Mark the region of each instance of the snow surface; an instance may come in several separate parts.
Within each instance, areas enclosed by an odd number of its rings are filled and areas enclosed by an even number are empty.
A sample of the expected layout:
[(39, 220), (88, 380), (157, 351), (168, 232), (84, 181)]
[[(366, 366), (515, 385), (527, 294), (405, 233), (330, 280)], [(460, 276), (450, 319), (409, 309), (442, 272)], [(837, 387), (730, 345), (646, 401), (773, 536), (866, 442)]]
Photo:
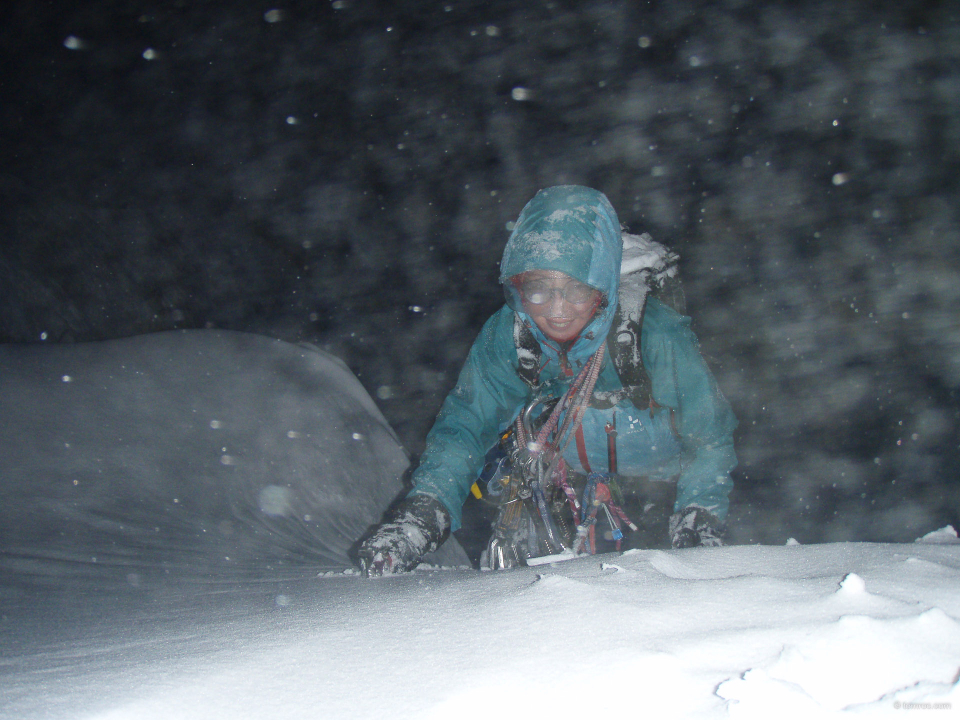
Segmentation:
[(405, 576), (366, 580), (349, 571), (324, 575), (266, 572), (256, 581), (239, 584), (212, 578), (171, 587), (57, 587), (37, 605), (5, 619), (0, 716), (7, 718), (429, 718), (604, 717), (613, 712), (642, 717), (900, 717), (905, 703), (949, 704), (951, 709), (923, 717), (955, 717), (960, 701), (957, 679), (960, 651), (960, 544), (842, 544), (809, 546), (748, 546), (670, 551), (634, 551), (495, 573), (430, 567)]
[[(346, 564), (345, 546), (377, 513), (369, 508), (401, 487), (390, 464), (400, 447), (359, 384), (336, 360), (312, 350), (237, 333), (168, 333), (110, 343), (32, 350), (0, 346), (2, 550), (0, 564), (0, 718), (489, 718), (594, 717), (759, 718), (900, 717), (911, 708), (930, 709), (923, 717), (956, 717), (960, 704), (960, 543), (953, 528), (937, 529), (912, 544), (757, 545), (588, 556), (497, 573), (430, 565), (404, 576), (365, 580)], [(342, 514), (316, 506), (317, 519), (305, 525), (277, 509), (315, 504), (325, 488), (341, 494)], [(154, 511), (166, 543), (145, 542), (143, 514)], [(262, 502), (259, 491), (268, 486), (289, 488), (288, 503)], [(67, 430), (73, 433), (70, 453), (49, 450)], [(80, 504), (64, 493), (98, 483)], [(235, 562), (224, 562), (224, 548), (233, 548)], [(109, 504), (112, 489), (124, 502)]]

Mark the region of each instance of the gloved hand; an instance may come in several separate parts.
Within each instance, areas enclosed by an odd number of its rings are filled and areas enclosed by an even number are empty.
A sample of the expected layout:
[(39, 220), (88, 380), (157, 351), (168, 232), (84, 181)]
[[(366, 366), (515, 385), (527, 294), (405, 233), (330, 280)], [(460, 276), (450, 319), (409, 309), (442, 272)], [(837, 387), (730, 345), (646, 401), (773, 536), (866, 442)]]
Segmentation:
[(669, 522), (669, 532), (673, 548), (685, 548), (701, 546), (722, 546), (726, 528), (718, 518), (702, 508), (694, 506), (690, 506), (671, 516)]
[(431, 496), (419, 494), (407, 498), (397, 505), (390, 515), (358, 549), (358, 558), (361, 571), (367, 577), (406, 572), (416, 567), (425, 553), (434, 551), (449, 537), (451, 524), (449, 513), (443, 504)]

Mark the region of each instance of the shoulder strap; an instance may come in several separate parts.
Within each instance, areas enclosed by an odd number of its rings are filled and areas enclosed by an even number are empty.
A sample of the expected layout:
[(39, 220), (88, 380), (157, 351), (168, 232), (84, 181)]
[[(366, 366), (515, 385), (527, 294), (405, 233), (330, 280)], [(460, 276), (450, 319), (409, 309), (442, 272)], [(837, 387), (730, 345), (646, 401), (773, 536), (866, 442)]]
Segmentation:
[(634, 405), (639, 409), (649, 407), (651, 399), (651, 382), (643, 364), (641, 348), (641, 340), (643, 320), (649, 288), (642, 282), (626, 282), (621, 285), (618, 304), (607, 340), (610, 356), (626, 394)]
[(518, 360), (517, 374), (532, 389), (536, 390), (539, 386), (539, 370), (542, 351), (540, 346), (532, 332), (522, 321), (518, 313), (514, 313), (514, 340), (517, 352)]

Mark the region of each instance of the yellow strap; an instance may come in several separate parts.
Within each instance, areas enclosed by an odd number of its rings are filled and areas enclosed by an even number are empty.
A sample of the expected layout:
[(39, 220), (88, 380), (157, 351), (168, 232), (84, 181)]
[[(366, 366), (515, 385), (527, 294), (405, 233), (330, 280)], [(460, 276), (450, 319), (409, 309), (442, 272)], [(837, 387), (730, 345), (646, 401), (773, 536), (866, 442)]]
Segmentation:
[(478, 483), (474, 482), (470, 489), (474, 497), (479, 500), (482, 496)]

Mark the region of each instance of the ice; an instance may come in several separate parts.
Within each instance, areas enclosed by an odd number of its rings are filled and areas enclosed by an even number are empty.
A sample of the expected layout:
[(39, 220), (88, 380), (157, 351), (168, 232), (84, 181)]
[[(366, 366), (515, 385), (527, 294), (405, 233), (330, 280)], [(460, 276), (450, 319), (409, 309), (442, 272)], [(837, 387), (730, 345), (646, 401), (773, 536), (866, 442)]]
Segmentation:
[(950, 527), (910, 544), (845, 543), (654, 550), (551, 559), (535, 567), (480, 573), (449, 557), (429, 559), (411, 574), (367, 580), (348, 564), (347, 549), (398, 492), (407, 458), (365, 391), (340, 362), (317, 350), (238, 333), (198, 331), (84, 345), (0, 346), (0, 532), (0, 718), (109, 720), (279, 718), (613, 717), (780, 718), (900, 717), (905, 710), (926, 709), (951, 717), (960, 705), (960, 545)]

